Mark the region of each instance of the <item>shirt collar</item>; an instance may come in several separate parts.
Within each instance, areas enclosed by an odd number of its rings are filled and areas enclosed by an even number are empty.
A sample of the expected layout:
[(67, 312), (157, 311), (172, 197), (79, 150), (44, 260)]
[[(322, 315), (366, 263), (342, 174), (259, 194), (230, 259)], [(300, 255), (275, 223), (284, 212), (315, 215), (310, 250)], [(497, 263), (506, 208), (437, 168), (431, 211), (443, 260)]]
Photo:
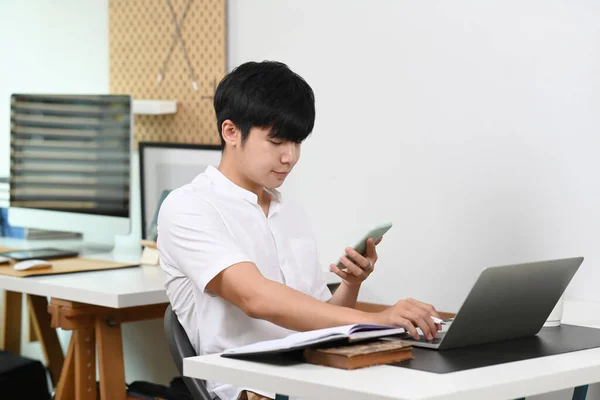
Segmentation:
[[(205, 174), (212, 182), (216, 186), (218, 190), (228, 195), (241, 198), (253, 204), (258, 204), (258, 196), (254, 193), (239, 186), (231, 181), (216, 168), (210, 164), (205, 171)], [(281, 193), (275, 189), (265, 189), (271, 196), (272, 202), (277, 204), (277, 211), (279, 208), (279, 204), (282, 199)]]

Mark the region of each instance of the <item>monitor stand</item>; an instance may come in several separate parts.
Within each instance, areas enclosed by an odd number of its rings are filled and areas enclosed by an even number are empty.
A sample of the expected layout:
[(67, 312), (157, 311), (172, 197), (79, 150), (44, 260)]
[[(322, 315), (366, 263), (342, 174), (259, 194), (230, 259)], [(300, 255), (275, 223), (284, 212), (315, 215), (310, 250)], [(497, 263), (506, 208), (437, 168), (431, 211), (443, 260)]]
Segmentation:
[(64, 241), (63, 243), (57, 242), (56, 245), (47, 246), (76, 251), (82, 256), (105, 255), (109, 253), (123, 255), (138, 257), (141, 250), (140, 240), (135, 240), (129, 236), (100, 235), (84, 233), (82, 240), (76, 241)]
[(84, 235), (82, 239), (77, 241), (73, 240), (58, 242), (49, 242), (47, 247), (53, 247), (61, 249), (69, 250), (78, 252), (80, 256), (86, 256), (90, 255), (108, 253), (112, 251), (114, 247), (114, 241), (106, 240), (97, 240), (100, 238), (90, 238)]

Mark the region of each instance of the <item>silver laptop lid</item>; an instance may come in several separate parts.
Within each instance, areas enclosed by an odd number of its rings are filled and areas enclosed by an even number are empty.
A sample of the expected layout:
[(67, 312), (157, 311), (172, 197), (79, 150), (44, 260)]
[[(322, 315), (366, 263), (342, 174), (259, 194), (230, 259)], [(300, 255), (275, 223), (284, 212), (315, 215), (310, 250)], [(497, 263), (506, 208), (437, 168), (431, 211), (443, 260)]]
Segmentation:
[(460, 309), (438, 348), (443, 349), (497, 341), (537, 334), (583, 261), (583, 257), (571, 258), (493, 267), (489, 267), (483, 270)]

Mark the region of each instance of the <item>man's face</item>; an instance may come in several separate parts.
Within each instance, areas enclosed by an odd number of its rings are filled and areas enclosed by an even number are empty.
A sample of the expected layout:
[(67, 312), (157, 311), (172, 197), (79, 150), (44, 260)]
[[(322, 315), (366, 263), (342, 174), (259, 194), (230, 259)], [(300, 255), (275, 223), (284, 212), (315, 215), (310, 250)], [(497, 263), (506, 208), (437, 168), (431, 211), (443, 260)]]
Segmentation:
[(245, 144), (236, 149), (239, 153), (236, 155), (237, 165), (241, 173), (249, 180), (266, 188), (272, 189), (281, 186), (299, 159), (300, 155), (301, 145), (300, 144), (269, 137), (270, 128), (261, 128), (253, 127), (250, 131)]

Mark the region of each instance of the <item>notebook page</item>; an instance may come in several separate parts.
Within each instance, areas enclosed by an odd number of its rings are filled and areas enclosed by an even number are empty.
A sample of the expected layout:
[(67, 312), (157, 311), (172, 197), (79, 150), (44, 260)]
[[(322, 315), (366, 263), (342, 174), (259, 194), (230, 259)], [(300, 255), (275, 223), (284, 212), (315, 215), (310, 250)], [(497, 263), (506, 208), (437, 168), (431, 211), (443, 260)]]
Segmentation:
[(349, 336), (351, 329), (355, 325), (347, 325), (337, 327), (294, 333), (284, 338), (264, 341), (224, 351), (223, 354), (239, 354), (246, 353), (263, 352), (275, 350), (284, 350), (299, 345), (308, 345), (317, 343), (325, 338), (329, 338), (329, 339), (337, 337), (341, 338)]
[(227, 355), (244, 354), (250, 354), (284, 350), (293, 348), (299, 346), (308, 346), (331, 340), (352, 337), (352, 340), (359, 340), (372, 337), (402, 333), (405, 332), (403, 328), (392, 327), (379, 325), (359, 324), (354, 324), (303, 332), (296, 332), (284, 338), (259, 342), (232, 349), (226, 350), (222, 353)]

